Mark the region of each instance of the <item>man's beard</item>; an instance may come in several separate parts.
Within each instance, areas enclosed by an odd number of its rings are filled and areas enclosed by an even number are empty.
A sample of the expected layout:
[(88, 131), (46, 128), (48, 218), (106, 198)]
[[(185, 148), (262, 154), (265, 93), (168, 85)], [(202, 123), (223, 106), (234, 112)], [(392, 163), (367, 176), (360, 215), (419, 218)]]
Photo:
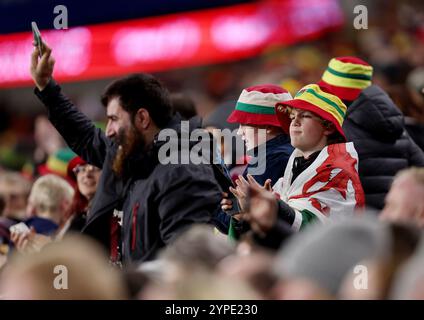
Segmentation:
[(118, 145), (118, 149), (113, 161), (112, 168), (116, 175), (121, 176), (124, 174), (124, 170), (126, 161), (131, 156), (137, 151), (143, 150), (145, 146), (145, 141), (142, 135), (131, 125), (127, 132), (123, 128), (119, 130), (118, 135), (115, 141)]

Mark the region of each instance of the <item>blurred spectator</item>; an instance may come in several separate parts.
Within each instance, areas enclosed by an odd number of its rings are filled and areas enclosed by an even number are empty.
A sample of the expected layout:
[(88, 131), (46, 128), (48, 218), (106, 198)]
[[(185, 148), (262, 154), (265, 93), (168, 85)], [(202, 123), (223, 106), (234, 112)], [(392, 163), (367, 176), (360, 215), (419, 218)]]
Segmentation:
[(37, 175), (41, 176), (49, 174), (53, 174), (65, 179), (71, 184), (74, 185), (75, 181), (67, 169), (70, 161), (76, 156), (72, 150), (68, 148), (62, 148), (49, 155), (46, 161), (37, 167)]
[(215, 273), (200, 269), (193, 269), (190, 275), (176, 278), (171, 282), (150, 283), (141, 291), (139, 298), (143, 300), (166, 300), (170, 299), (175, 300), (252, 300), (261, 298), (249, 284), (236, 278), (230, 278), (224, 277)]
[(348, 107), (343, 125), (343, 129), (348, 140), (353, 142), (358, 153), (359, 159), (359, 173), (366, 197), (366, 205), (378, 209), (382, 209), (384, 205), (384, 200), (394, 176), (398, 171), (409, 166), (424, 166), (424, 153), (409, 136), (405, 128), (403, 115), (387, 94), (378, 85), (373, 85), (371, 80), (373, 69), (368, 63), (356, 57), (336, 57), (331, 60), (319, 83), (323, 90), (337, 95)]
[(63, 178), (50, 174), (38, 178), (34, 183), (28, 200), (27, 215), (30, 218), (26, 220), (26, 224), (30, 227), (33, 226), (36, 232), (47, 235), (53, 234), (64, 221), (65, 217), (72, 208), (73, 203), (74, 189)]
[[(128, 267), (124, 269), (122, 274), (127, 290), (129, 297), (129, 299), (138, 299), (140, 292), (149, 285), (151, 280), (148, 275), (134, 267)], [(149, 264), (150, 262), (145, 263)]]
[(75, 157), (69, 164), (68, 169), (68, 175), (75, 178), (77, 183), (78, 190), (81, 194), (87, 201), (87, 207), (90, 208), (93, 199), (96, 192), (99, 179), (102, 171), (98, 168), (85, 162), (84, 160), (79, 157)]
[[(42, 300), (63, 299), (69, 300), (118, 299), (126, 299), (127, 295), (122, 279), (116, 271), (108, 265), (106, 255), (102, 248), (91, 240), (80, 236), (70, 236), (62, 241), (53, 243), (45, 247), (40, 253), (29, 255), (14, 255), (2, 274), (0, 284), (0, 296), (4, 299)], [(62, 285), (58, 290), (57, 284)]]
[(69, 212), (69, 216), (65, 216), (66, 222), (60, 232), (62, 235), (68, 231), (73, 231), (80, 232), (85, 224), (87, 215), (91, 207), (97, 188), (101, 174), (101, 170), (95, 166), (87, 164), (84, 160), (77, 156), (69, 162), (67, 171), (69, 177), (75, 181), (76, 189), (73, 210)]
[(364, 287), (358, 288), (355, 284), (358, 277), (358, 270), (353, 269), (348, 273), (341, 286), (339, 296), (342, 299), (369, 300), (375, 300), (390, 299), (389, 295), (398, 271), (402, 268), (404, 264), (414, 253), (418, 245), (421, 233), (419, 229), (405, 225), (391, 224), (388, 225), (390, 233), (390, 242), (388, 255), (384, 257), (367, 258), (356, 265), (362, 266), (362, 272), (366, 271), (366, 278), (362, 278)]
[(22, 252), (35, 252), (39, 251), (47, 244), (51, 242), (60, 226), (64, 221), (65, 216), (69, 214), (73, 207), (74, 189), (63, 179), (55, 175), (51, 174), (38, 178), (33, 185), (28, 201), (27, 210), (28, 219), (25, 220), (25, 224), (30, 228), (30, 232), (12, 232), (10, 237), (15, 247)]
[[(148, 292), (148, 297), (152, 298), (151, 294), (158, 295), (156, 298), (166, 298), (156, 290), (162, 291), (167, 288), (172, 292), (178, 284), (189, 279), (196, 274), (209, 274), (214, 273), (220, 261), (235, 253), (235, 247), (224, 238), (214, 233), (212, 226), (199, 224), (191, 227), (175, 239), (176, 240), (160, 252), (158, 259), (141, 263), (135, 271), (131, 267), (128, 275), (139, 283), (138, 290), (142, 290)], [(133, 292), (138, 287), (131, 286)]]
[(190, 275), (195, 269), (200, 269), (212, 272), (217, 266), (220, 261), (231, 254), (235, 253), (235, 247), (222, 238), (217, 237), (214, 233), (212, 227), (207, 225), (195, 225), (182, 234), (161, 253), (160, 257), (172, 265), (168, 270), (173, 270), (170, 278), (183, 278)]
[[(216, 236), (214, 233), (213, 228), (207, 225), (197, 225), (190, 228), (182, 234), (171, 244), (161, 252), (160, 259), (153, 262), (149, 262), (146, 264), (153, 264), (152, 268), (161, 270), (161, 276), (154, 276), (157, 280), (149, 283), (140, 296), (145, 299), (212, 299), (221, 297), (224, 299), (236, 298), (234, 290), (228, 287), (226, 293), (223, 286), (225, 281), (213, 275), (219, 263), (225, 258), (235, 253), (235, 247), (224, 239)], [(207, 292), (200, 292), (201, 283), (208, 289)], [(147, 268), (142, 266), (142, 270), (147, 271)], [(233, 284), (237, 286), (238, 281)], [(199, 284), (199, 280), (203, 281)]]
[(424, 229), (424, 168), (409, 168), (401, 171), (395, 176), (394, 180), (385, 200), (385, 206), (381, 212), (380, 216), (382, 220), (400, 223), (408, 224)]
[[(237, 124), (229, 123), (226, 121), (228, 117), (234, 109), (235, 102), (229, 101), (220, 105), (204, 119), (202, 125), (208, 132), (212, 133), (217, 143), (218, 152), (221, 158), (230, 171), (231, 177), (242, 173), (245, 168), (247, 161), (244, 156), (244, 144), (240, 137), (233, 135), (231, 139), (225, 139), (219, 132), (226, 129), (231, 132), (234, 132), (238, 128)], [(213, 130), (215, 129), (219, 129), (221, 131)]]
[(398, 300), (424, 300), (424, 267), (423, 269), (424, 261), (424, 238), (421, 234), (421, 240), (418, 248), (415, 253), (410, 259), (402, 268), (398, 273), (395, 281), (392, 287), (390, 298)]
[[(25, 154), (29, 147), (28, 142), (23, 139), (17, 141), (9, 147), (3, 147), (5, 146), (0, 147), (0, 165), (8, 170), (15, 171), (21, 171), (27, 162), (29, 158)], [(29, 179), (31, 176), (29, 174)]]
[(5, 206), (2, 217), (13, 220), (18, 222), (24, 220), (26, 216), (25, 211), (26, 209), (28, 196), (30, 192), (31, 187), (31, 183), (21, 175), (19, 173), (11, 172), (5, 172), (0, 175), (0, 194), (3, 198), (5, 202)]
[(366, 259), (385, 259), (389, 254), (391, 241), (389, 228), (372, 217), (353, 217), (327, 225), (315, 225), (293, 237), (281, 250), (274, 267), (275, 272), (282, 281), (276, 289), (277, 299), (335, 299), (345, 276), (360, 262)]
[(188, 95), (181, 93), (174, 93), (169, 97), (171, 97), (172, 107), (174, 111), (174, 112), (178, 112), (184, 120), (188, 120), (196, 116), (197, 115), (194, 102)]
[(236, 279), (249, 285), (262, 299), (273, 299), (274, 297), (272, 293), (273, 288), (276, 284), (277, 278), (272, 271), (272, 266), (274, 262), (274, 255), (262, 250), (245, 256), (231, 255), (221, 261), (218, 266), (219, 275), (229, 279)]
[(415, 69), (409, 73), (406, 81), (407, 89), (411, 97), (413, 105), (404, 106), (406, 109), (407, 115), (416, 119), (421, 125), (424, 121), (424, 67), (420, 67)]
[(211, 71), (207, 73), (204, 79), (202, 79), (207, 92), (214, 100), (223, 101), (228, 100), (234, 90), (238, 80), (237, 72), (235, 70), (234, 66), (227, 64), (225, 65), (217, 66)]
[(415, 69), (408, 75), (406, 83), (407, 94), (408, 94), (410, 99), (408, 99), (406, 103), (402, 105), (402, 109), (405, 115), (405, 124), (409, 134), (410, 134), (414, 141), (418, 144), (423, 151), (424, 149), (424, 67), (420, 67)]
[(52, 155), (64, 147), (64, 142), (62, 138), (54, 127), (50, 122), (47, 117), (48, 116), (40, 115), (36, 117), (34, 125), (34, 139), (35, 143), (34, 160), (35, 165), (37, 166), (47, 161), (48, 157)]

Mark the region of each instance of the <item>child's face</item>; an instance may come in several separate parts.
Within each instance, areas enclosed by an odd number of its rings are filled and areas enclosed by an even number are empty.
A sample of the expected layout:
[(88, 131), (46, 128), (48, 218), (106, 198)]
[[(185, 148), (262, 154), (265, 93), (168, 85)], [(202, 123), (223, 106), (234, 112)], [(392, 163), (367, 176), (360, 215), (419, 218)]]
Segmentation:
[(322, 124), (322, 119), (313, 113), (312, 112), (298, 109), (292, 109), (290, 113), (291, 124), (290, 125), (290, 136), (292, 145), (303, 152), (314, 152), (322, 149), (326, 146), (328, 131)]
[(245, 143), (247, 151), (248, 150), (250, 150), (263, 143), (266, 141), (266, 129), (258, 126), (252, 126), (248, 125), (240, 124), (237, 134)]

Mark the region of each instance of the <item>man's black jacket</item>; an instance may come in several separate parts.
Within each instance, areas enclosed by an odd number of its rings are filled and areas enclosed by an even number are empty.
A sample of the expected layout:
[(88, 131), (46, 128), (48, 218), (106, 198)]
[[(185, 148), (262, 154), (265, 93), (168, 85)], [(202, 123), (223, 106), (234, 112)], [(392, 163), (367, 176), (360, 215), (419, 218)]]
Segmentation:
[(410, 137), (405, 129), (404, 116), (387, 94), (379, 86), (373, 85), (362, 91), (358, 98), (348, 107), (343, 126), (348, 141), (353, 141), (359, 157), (359, 174), (366, 198), (366, 205), (378, 209), (382, 209), (384, 205), (384, 199), (390, 187), (394, 176), (399, 170), (412, 166), (424, 166), (424, 153)]
[[(220, 189), (214, 177), (212, 166), (205, 164), (161, 164), (158, 160), (158, 150), (166, 142), (160, 142), (156, 138), (148, 152), (141, 153), (127, 161), (123, 178), (113, 174), (112, 165), (117, 146), (83, 114), (62, 94), (59, 86), (52, 80), (42, 92), (35, 88), (35, 92), (47, 108), (49, 119), (64, 138), (73, 151), (87, 162), (103, 169), (94, 200), (83, 232), (97, 239), (107, 246), (109, 245), (110, 219), (114, 209), (123, 211), (122, 242), (122, 253), (124, 262), (135, 261), (139, 262), (153, 259), (158, 250), (164, 246), (193, 223), (209, 223), (218, 206), (221, 196)], [(174, 117), (167, 127), (179, 131), (180, 125), (178, 117)]]

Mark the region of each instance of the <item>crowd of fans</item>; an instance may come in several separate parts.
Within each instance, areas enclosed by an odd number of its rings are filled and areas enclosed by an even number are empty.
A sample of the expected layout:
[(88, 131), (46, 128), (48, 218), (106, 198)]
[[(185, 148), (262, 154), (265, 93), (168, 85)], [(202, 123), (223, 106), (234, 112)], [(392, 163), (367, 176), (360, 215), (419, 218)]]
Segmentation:
[[(45, 42), (42, 56), (35, 47), (30, 68), (36, 95), (46, 108), (48, 114), (37, 116), (34, 127), (35, 147), (30, 160), (24, 160), (18, 168), (8, 165), (4, 158), (0, 170), (0, 299), (424, 299), (424, 148), (423, 141), (424, 111), (424, 23), (406, 4), (391, 27), (374, 26), (360, 34), (353, 45), (344, 42), (345, 33), (336, 33), (318, 43), (271, 51), (259, 60), (245, 61), (211, 73), (207, 79), (209, 94), (184, 92), (170, 95), (167, 88), (153, 76), (141, 73), (118, 79), (106, 87), (101, 97), (107, 120), (103, 127), (80, 112), (53, 78), (54, 53)], [(183, 162), (185, 154), (192, 154), (198, 141), (186, 137), (195, 130), (202, 132), (202, 139), (212, 145), (201, 163)], [(234, 129), (240, 141), (223, 139), (218, 129)], [(166, 158), (179, 159), (178, 163), (164, 163), (160, 153), (168, 142), (178, 148), (168, 148)], [(167, 141), (159, 138), (166, 129), (177, 133)], [(189, 121), (189, 132), (185, 131), (182, 120)], [(405, 11), (417, 19), (404, 20)], [(66, 272), (58, 275), (57, 266), (65, 268)]]

